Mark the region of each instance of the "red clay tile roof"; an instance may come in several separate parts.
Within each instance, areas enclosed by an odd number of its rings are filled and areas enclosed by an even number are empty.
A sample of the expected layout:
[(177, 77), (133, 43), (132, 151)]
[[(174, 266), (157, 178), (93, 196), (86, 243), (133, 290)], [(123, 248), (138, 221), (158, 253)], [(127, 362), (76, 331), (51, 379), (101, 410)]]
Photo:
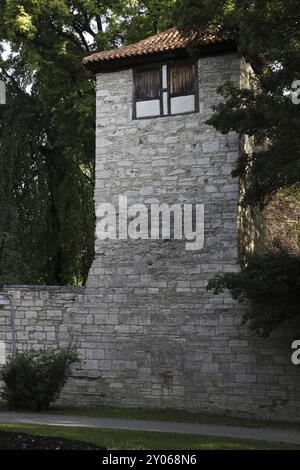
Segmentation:
[[(83, 59), (83, 65), (88, 68), (97, 63), (100, 69), (102, 62), (102, 64), (119, 59), (127, 59), (161, 53), (170, 52), (186, 48), (188, 42), (196, 38), (195, 34), (185, 39), (175, 27), (157, 34), (136, 43), (107, 51), (97, 52)], [(225, 34), (218, 36), (210, 33), (206, 33), (201, 35), (199, 43), (204, 46), (229, 42), (233, 40), (232, 36), (229, 34)]]

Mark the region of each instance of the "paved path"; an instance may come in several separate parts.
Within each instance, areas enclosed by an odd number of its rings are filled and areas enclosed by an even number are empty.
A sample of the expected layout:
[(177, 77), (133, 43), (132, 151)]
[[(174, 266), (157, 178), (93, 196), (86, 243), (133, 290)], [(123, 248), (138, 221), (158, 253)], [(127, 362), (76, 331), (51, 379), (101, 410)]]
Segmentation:
[(140, 431), (163, 432), (190, 434), (205, 436), (260, 440), (267, 441), (296, 444), (300, 445), (300, 431), (292, 431), (281, 429), (277, 429), (266, 427), (260, 427), (252, 428), (236, 426), (228, 426), (205, 424), (143, 420), (133, 420), (112, 418), (56, 415), (39, 413), (9, 412), (0, 411), (0, 423), (19, 423), (53, 425), (58, 426), (81, 427), (131, 430)]

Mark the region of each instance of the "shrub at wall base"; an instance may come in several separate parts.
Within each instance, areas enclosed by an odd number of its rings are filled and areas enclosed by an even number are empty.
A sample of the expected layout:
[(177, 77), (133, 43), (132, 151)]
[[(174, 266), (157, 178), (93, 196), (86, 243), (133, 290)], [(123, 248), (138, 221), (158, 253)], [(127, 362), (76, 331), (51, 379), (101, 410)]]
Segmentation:
[(4, 386), (0, 396), (7, 401), (7, 404), (10, 409), (22, 409), (39, 410), (48, 409), (50, 404), (56, 400), (70, 375), (70, 365), (78, 360), (77, 353), (74, 348), (67, 348), (55, 351), (31, 351), (17, 354), (15, 359), (11, 359), (3, 368), (0, 373), (0, 379), (4, 382)]

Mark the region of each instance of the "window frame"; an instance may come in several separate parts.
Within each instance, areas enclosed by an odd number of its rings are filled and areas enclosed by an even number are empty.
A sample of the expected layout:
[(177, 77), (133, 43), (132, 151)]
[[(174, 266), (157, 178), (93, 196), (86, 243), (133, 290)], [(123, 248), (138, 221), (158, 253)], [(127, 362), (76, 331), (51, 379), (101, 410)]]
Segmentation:
[[(132, 116), (133, 120), (161, 118), (199, 113), (199, 78), (198, 61), (190, 58), (183, 58), (185, 59), (180, 59), (161, 61), (146, 65), (133, 67), (133, 82), (132, 105)], [(153, 101), (155, 100), (153, 98), (143, 99), (136, 99), (135, 79), (136, 73), (158, 69), (160, 72), (160, 87), (159, 100), (160, 114), (158, 115), (138, 117), (136, 115), (136, 103), (140, 102)], [(178, 67), (182, 65), (195, 65), (194, 93), (185, 93), (171, 97), (170, 82), (170, 74), (171, 68)], [(195, 110), (179, 113), (171, 113), (171, 99), (177, 97), (186, 96), (190, 96), (195, 95)], [(167, 66), (167, 87), (163, 89), (163, 65)], [(163, 97), (165, 92), (167, 93), (168, 113), (164, 114)]]

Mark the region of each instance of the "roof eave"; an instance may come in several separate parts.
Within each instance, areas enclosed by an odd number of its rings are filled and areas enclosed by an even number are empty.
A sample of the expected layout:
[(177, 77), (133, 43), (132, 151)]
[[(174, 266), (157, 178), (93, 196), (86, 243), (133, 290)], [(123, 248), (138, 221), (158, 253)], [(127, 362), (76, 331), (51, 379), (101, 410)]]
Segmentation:
[[(95, 74), (100, 73), (106, 73), (118, 71), (134, 67), (139, 65), (155, 63), (162, 61), (180, 58), (191, 57), (191, 54), (189, 53), (187, 48), (174, 49), (176, 50), (141, 55), (122, 58), (116, 58), (108, 60), (104, 60), (83, 62), (84, 68)], [(234, 39), (229, 41), (200, 46), (196, 54), (192, 55), (195, 59), (205, 55), (216, 54), (231, 51), (238, 51)]]

